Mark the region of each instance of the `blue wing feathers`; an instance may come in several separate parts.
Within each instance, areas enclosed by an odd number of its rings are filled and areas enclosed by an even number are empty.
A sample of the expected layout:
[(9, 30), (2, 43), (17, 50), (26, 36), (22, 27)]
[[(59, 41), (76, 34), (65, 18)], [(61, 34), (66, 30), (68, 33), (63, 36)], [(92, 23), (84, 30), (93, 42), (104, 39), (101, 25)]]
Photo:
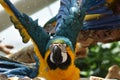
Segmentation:
[(111, 12), (106, 5), (106, 0), (87, 0), (89, 1), (85, 3), (87, 3), (86, 6), (86, 13), (89, 14), (100, 14), (107, 13), (111, 13)]
[(36, 68), (31, 68), (21, 63), (10, 60), (4, 57), (0, 57), (0, 74), (5, 74), (9, 77), (18, 76), (18, 77), (22, 77), (27, 76), (32, 78), (36, 76), (37, 74), (37, 72)]
[(97, 8), (97, 9), (85, 11), (88, 13), (86, 14), (109, 14), (114, 13), (106, 7), (105, 6), (103, 7), (104, 6)]
[[(45, 54), (45, 48), (47, 43), (49, 39), (49, 35), (46, 33), (43, 28), (41, 28), (41, 26), (38, 25), (38, 20), (33, 21), (32, 18), (30, 18), (29, 16), (26, 15), (26, 14), (21, 15), (24, 17), (22, 19), (21, 21), (24, 26), (24, 27), (27, 31), (29, 35), (30, 35), (33, 40), (33, 39), (37, 46), (37, 45), (40, 51), (40, 52), (42, 54), (43, 58)], [(41, 43), (38, 42), (41, 42)], [(28, 26), (30, 26), (28, 27)], [(45, 35), (43, 36), (43, 35)], [(42, 43), (42, 44), (41, 44)]]
[(90, 29), (98, 29), (96, 30), (103, 29), (115, 29), (120, 28), (120, 15), (113, 15), (109, 16), (105, 16), (100, 19), (96, 20), (97, 19), (89, 21), (85, 21), (84, 24), (83, 30)]
[[(10, 7), (11, 11), (13, 11), (14, 14), (19, 21), (22, 25), (24, 29), (25, 29), (28, 34), (33, 40), (36, 44), (39, 49), (39, 50), (43, 57), (44, 57), (45, 52), (45, 48), (47, 43), (49, 39), (49, 35), (46, 33), (42, 27), (38, 25), (38, 20), (35, 20), (35, 21), (30, 17), (23, 13), (20, 13), (15, 7), (9, 0), (5, 0), (5, 3)], [(42, 43), (39, 43), (40, 42)]]
[(20, 18), (21, 15), (22, 17), (22, 15), (12, 4), (9, 0), (4, 0), (5, 2), (9, 7), (15, 14), (16, 17)]
[(84, 21), (83, 27), (82, 30), (95, 29), (99, 30), (100, 29), (115, 29), (120, 28), (120, 14), (115, 12), (111, 9), (110, 8), (107, 2), (105, 1), (107, 0), (88, 0), (86, 7), (87, 5), (86, 9), (87, 7), (86, 12), (88, 14), (106, 14), (106, 16), (96, 19), (92, 20)]
[(116, 22), (117, 24), (117, 20), (119, 23), (120, 19), (120, 15), (110, 15), (107, 17), (108, 16), (104, 16), (100, 19), (91, 20), (90, 22), (88, 21), (89, 22), (85, 21), (89, 24), (94, 25), (98, 25), (98, 26), (102, 24), (107, 23)]

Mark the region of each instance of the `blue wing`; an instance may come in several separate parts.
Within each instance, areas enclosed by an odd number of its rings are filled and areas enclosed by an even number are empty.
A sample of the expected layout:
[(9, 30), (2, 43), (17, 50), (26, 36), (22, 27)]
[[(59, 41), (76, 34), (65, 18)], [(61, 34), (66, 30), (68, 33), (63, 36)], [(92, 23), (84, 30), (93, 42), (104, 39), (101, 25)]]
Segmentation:
[(106, 14), (110, 13), (109, 14), (113, 12), (108, 8), (107, 3), (106, 1), (108, 0), (86, 0), (85, 4), (86, 8), (87, 15), (88, 14), (104, 14), (102, 13)]
[[(48, 31), (52, 30), (56, 31), (58, 35), (60, 35), (64, 36), (69, 37), (69, 40), (70, 38), (72, 42), (73, 42), (77, 41), (75, 39), (75, 35), (73, 34), (76, 34), (82, 30), (84, 31), (87, 30), (103, 30), (116, 29), (120, 28), (120, 10), (119, 12), (120, 1), (118, 0), (112, 0), (114, 2), (111, 2), (111, 0), (65, 0), (61, 0), (61, 4), (58, 14), (54, 18), (49, 21), (48, 20), (48, 24), (50, 21), (51, 23), (55, 21), (57, 21), (56, 24), (55, 28), (52, 29), (51, 26)], [(82, 15), (84, 18), (84, 14), (86, 18), (82, 19)], [(81, 16), (76, 16), (76, 14), (79, 15)], [(77, 22), (80, 23), (82, 24), (77, 24)], [(76, 23), (73, 22), (76, 21)], [(78, 19), (79, 17), (79, 21)], [(84, 12), (85, 10), (85, 13)], [(73, 24), (75, 25), (72, 25)], [(73, 39), (75, 40), (72, 40)]]
[(105, 15), (98, 18), (92, 20), (84, 21), (84, 24), (82, 25), (84, 25), (82, 29), (83, 30), (89, 30), (87, 29), (92, 30), (98, 30), (111, 29), (119, 29), (120, 27), (120, 15), (116, 15), (112, 14), (110, 15)]
[[(82, 30), (86, 30), (91, 29), (95, 30), (106, 29), (116, 29), (120, 28), (119, 24), (120, 26), (120, 1), (118, 0), (112, 0), (114, 2), (110, 2), (111, 0), (77, 0), (79, 1), (78, 4), (81, 5), (82, 3), (83, 7), (81, 8), (85, 7), (85, 10), (86, 16), (90, 15), (93, 16), (97, 14), (99, 16), (97, 16), (93, 18), (89, 17), (88, 16), (86, 20), (85, 18), (83, 22), (83, 26)], [(61, 22), (62, 21), (60, 17), (62, 17), (62, 18), (66, 16), (64, 15), (69, 15), (70, 13), (69, 8), (67, 8), (71, 6), (66, 7), (66, 3), (68, 5), (70, 4), (70, 0), (69, 1), (67, 0), (61, 0), (62, 5), (57, 16), (55, 16), (57, 20), (59, 22)], [(59, 28), (59, 26), (57, 23), (57, 28)], [(53, 23), (55, 21), (56, 21), (55, 19), (53, 22), (53, 20), (52, 18)], [(75, 3), (75, 1), (75, 0), (74, 1), (74, 2), (71, 3)], [(50, 19), (49, 23), (51, 21)]]
[(94, 29), (92, 30), (108, 29), (116, 29), (120, 28), (120, 1), (118, 0), (111, 0), (113, 1), (109, 0), (89, 0), (85, 3), (88, 3), (84, 6), (86, 6), (86, 14), (89, 15), (93, 16), (97, 14), (99, 15), (97, 16), (92, 19), (91, 20), (88, 16), (87, 18), (89, 18), (88, 20), (86, 19), (85, 18), (82, 30), (86, 30), (90, 29), (90, 30)]
[(0, 56), (0, 74), (5, 74), (9, 77), (18, 76), (18, 77), (22, 77), (26, 76), (31, 77), (31, 78), (36, 77), (37, 73), (37, 67), (33, 66), (33, 68), (31, 68), (21, 63), (10, 60), (7, 58)]
[(23, 43), (24, 41), (25, 43), (29, 41), (30, 39), (30, 37), (35, 45), (36, 45), (40, 52), (43, 57), (44, 57), (45, 53), (45, 50), (47, 43), (49, 40), (50, 39), (48, 34), (46, 33), (42, 27), (38, 25), (38, 20), (34, 20), (30, 17), (25, 14), (19, 12), (12, 3), (8, 0), (0, 0), (0, 4), (2, 4), (2, 5), (6, 11), (7, 11), (10, 16), (12, 22), (15, 26), (16, 29), (18, 29), (23, 39)]

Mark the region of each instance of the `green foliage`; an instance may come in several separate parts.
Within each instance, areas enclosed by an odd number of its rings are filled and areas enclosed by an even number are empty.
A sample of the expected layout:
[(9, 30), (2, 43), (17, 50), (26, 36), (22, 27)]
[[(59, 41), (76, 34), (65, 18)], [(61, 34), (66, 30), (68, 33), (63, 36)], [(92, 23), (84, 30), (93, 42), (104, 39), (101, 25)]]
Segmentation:
[(89, 47), (88, 56), (85, 58), (81, 59), (77, 59), (75, 62), (76, 66), (80, 68), (81, 72), (81, 76), (84, 77), (88, 77), (92, 75), (101, 77), (105, 77), (108, 72), (108, 68), (113, 65), (116, 64), (120, 66), (120, 42), (112, 42), (114, 43), (104, 44), (100, 44), (93, 46)]

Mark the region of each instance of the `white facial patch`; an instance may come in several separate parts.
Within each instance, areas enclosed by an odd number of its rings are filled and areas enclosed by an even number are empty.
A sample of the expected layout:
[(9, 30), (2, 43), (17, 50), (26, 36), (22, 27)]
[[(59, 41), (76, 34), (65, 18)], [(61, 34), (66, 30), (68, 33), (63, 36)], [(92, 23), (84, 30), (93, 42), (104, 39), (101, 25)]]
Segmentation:
[(53, 63), (55, 63), (53, 59), (53, 53), (51, 53), (50, 56), (50, 61)]
[(62, 56), (63, 58), (62, 63), (66, 62), (68, 57), (67, 53), (63, 53), (62, 51)]
[[(62, 44), (58, 43), (60, 44), (56, 43), (51, 45), (50, 44), (50, 49), (51, 51), (53, 47), (57, 45), (61, 50), (62, 62), (63, 63), (65, 63), (66, 62), (68, 57), (66, 49), (67, 45), (66, 44)], [(53, 63), (55, 63), (53, 59), (53, 55), (52, 50), (50, 56), (50, 61)]]

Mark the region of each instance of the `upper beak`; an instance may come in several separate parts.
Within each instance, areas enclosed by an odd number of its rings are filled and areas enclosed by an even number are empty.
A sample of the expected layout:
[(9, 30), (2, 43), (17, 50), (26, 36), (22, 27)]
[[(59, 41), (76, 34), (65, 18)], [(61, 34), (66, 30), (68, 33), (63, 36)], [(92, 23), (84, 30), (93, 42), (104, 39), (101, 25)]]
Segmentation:
[(53, 57), (52, 55), (53, 60), (57, 65), (61, 63), (62, 63), (62, 59), (61, 48), (59, 46), (55, 45), (55, 47), (54, 45), (52, 49)]

